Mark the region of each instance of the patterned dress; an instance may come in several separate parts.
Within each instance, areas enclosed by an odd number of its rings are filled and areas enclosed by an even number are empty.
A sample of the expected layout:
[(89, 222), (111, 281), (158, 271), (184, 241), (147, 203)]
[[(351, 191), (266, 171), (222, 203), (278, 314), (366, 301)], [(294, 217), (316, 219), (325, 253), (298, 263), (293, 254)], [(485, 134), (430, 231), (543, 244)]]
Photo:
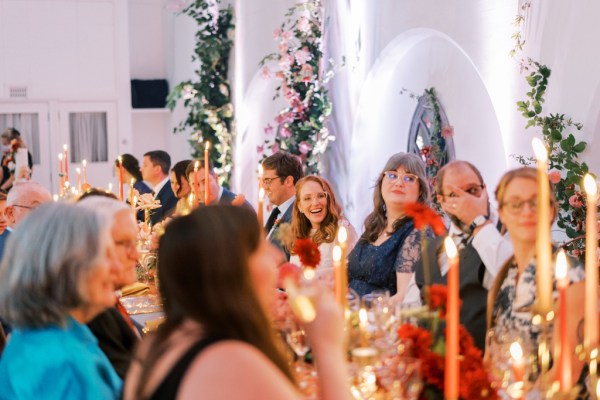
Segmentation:
[[(497, 335), (508, 334), (514, 337), (520, 337), (526, 344), (534, 356), (536, 352), (531, 349), (537, 349), (540, 332), (540, 326), (532, 324), (534, 304), (536, 299), (536, 267), (535, 260), (531, 261), (517, 281), (518, 273), (518, 268), (513, 256), (509, 261), (510, 265), (505, 278), (500, 288), (494, 303), (492, 317), (492, 326)], [(569, 278), (572, 283), (580, 281), (586, 277), (582, 266), (571, 263), (575, 267), (569, 268)], [(556, 281), (553, 276), (553, 302), (558, 300), (558, 292), (556, 286)], [(534, 381), (538, 376), (538, 371), (532, 371), (529, 380)], [(549, 328), (550, 342), (552, 339), (552, 324)]]
[(348, 273), (349, 287), (357, 291), (359, 297), (377, 290), (388, 290), (391, 295), (395, 295), (397, 291), (397, 284), (396, 273), (414, 273), (416, 262), (421, 258), (421, 241), (420, 232), (414, 228), (413, 223), (411, 219), (405, 223), (384, 242), (379, 245), (371, 244), (362, 236), (348, 257)]

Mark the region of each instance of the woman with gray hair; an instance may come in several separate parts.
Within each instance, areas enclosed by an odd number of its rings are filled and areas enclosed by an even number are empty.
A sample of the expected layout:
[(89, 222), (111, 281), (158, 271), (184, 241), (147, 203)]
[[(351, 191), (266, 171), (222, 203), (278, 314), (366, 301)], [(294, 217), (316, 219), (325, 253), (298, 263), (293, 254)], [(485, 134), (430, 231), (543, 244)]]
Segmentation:
[(405, 215), (404, 206), (410, 203), (419, 202), (428, 205), (430, 200), (430, 191), (423, 161), (416, 154), (398, 153), (390, 157), (376, 181), (373, 198), (374, 210), (367, 217), (364, 224), (365, 230), (358, 242), (348, 257), (349, 286), (361, 296), (376, 291), (389, 291), (394, 300), (401, 302), (419, 301), (419, 292), (414, 282), (414, 271), (416, 262), (420, 259), (421, 251), (420, 234), (415, 228), (412, 220)]
[(11, 235), (0, 268), (0, 314), (12, 324), (14, 329), (0, 360), (0, 399), (117, 399), (120, 395), (122, 383), (92, 334), (84, 324), (109, 307), (115, 305), (114, 276), (118, 262), (108, 228), (99, 213), (63, 203), (49, 203), (32, 211)]
[[(139, 254), (136, 248), (137, 230), (137, 224), (130, 208), (127, 204), (116, 199), (95, 195), (87, 197), (79, 202), (78, 206), (104, 214), (106, 223), (110, 231), (115, 247), (115, 252), (119, 262), (119, 267), (115, 275), (115, 287), (119, 292), (124, 287), (137, 281), (136, 268), (139, 258)], [(124, 378), (135, 348), (139, 341), (140, 335), (133, 322), (121, 304), (119, 298), (115, 298), (115, 304), (86, 324), (98, 340), (99, 346), (106, 355), (120, 377)]]

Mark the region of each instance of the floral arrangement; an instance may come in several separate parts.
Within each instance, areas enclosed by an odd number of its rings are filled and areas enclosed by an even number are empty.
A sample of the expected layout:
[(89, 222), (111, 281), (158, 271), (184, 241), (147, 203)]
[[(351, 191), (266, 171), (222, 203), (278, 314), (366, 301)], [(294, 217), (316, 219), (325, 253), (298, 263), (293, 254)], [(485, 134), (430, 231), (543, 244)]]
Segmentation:
[(294, 251), (298, 256), (302, 265), (306, 268), (314, 268), (319, 264), (321, 260), (321, 256), (320, 251), (317, 244), (310, 238), (297, 238), (294, 243)]
[(233, 10), (231, 6), (220, 9), (221, 0), (195, 0), (180, 12), (191, 17), (197, 22), (199, 29), (196, 34), (196, 47), (191, 60), (199, 64), (196, 69), (197, 79), (181, 82), (172, 90), (167, 99), (167, 107), (173, 110), (179, 99), (183, 99), (183, 104), (189, 111), (186, 119), (175, 128), (174, 132), (192, 131), (189, 141), (192, 147), (192, 157), (197, 159), (203, 156), (204, 145), (206, 141), (210, 142), (209, 157), (222, 184), (228, 183), (231, 175), (233, 134), (232, 129), (234, 114), (230, 92), (230, 84), (227, 78), (228, 72), (229, 56), (233, 43)]
[[(336, 138), (329, 134), (326, 122), (331, 113), (332, 105), (324, 85), (333, 77), (333, 70), (324, 71), (323, 60), (323, 22), (322, 17), (323, 7), (320, 0), (309, 0), (291, 7), (286, 14), (287, 19), (274, 31), (274, 37), (278, 42), (279, 52), (267, 55), (261, 62), (262, 76), (267, 79), (273, 76), (280, 82), (273, 99), (283, 96), (288, 104), (275, 119), (277, 130), (269, 123), (264, 130), (267, 136), (265, 142), (257, 148), (258, 153), (263, 155), (263, 159), (281, 149), (299, 156), (305, 165), (307, 174), (318, 174), (320, 156), (326, 151), (328, 144)], [(273, 73), (265, 63), (272, 60), (276, 61), (280, 69)]]
[[(447, 292), (446, 287), (442, 285), (432, 285), (430, 292), (431, 300), (428, 310), (423, 312), (423, 316), (417, 316), (422, 323), (418, 326), (404, 324), (399, 327), (397, 333), (399, 339), (408, 339), (412, 341), (413, 356), (421, 360), (421, 374), (424, 380), (424, 386), (420, 399), (443, 399), (444, 387), (445, 347), (445, 330), (444, 323)], [(461, 324), (459, 332), (460, 370), (460, 381), (459, 390), (460, 398), (465, 400), (480, 399), (498, 399), (498, 395), (491, 386), (488, 376), (483, 364), (481, 351), (476, 347), (472, 338), (466, 329)]]
[[(582, 125), (573, 121), (562, 114), (542, 114), (545, 94), (551, 72), (549, 68), (534, 61), (530, 61), (528, 68), (532, 71), (526, 78), (531, 89), (527, 94), (527, 100), (517, 102), (519, 110), (527, 120), (526, 128), (535, 127), (541, 130), (542, 138), (548, 150), (549, 178), (555, 187), (554, 191), (558, 205), (557, 226), (562, 229), (570, 240), (561, 245), (575, 257), (583, 261), (585, 253), (585, 219), (587, 206), (583, 186), (583, 176), (589, 172), (589, 166), (584, 162), (579, 161), (580, 154), (588, 147), (586, 142), (577, 140), (569, 130), (581, 131)], [(532, 157), (516, 155), (514, 156), (522, 165), (532, 165), (535, 161)]]
[[(427, 98), (427, 108), (431, 111), (432, 119), (427, 115), (423, 117), (423, 121), (431, 133), (430, 138), (430, 145), (424, 146), (420, 149), (420, 155), (424, 162), (426, 167), (426, 173), (431, 187), (435, 187), (435, 183), (438, 171), (448, 160), (448, 156), (444, 150), (445, 146), (445, 141), (450, 140), (454, 135), (454, 128), (450, 125), (444, 125), (442, 119), (440, 112), (440, 107), (435, 88), (431, 88), (425, 89), (423, 95), (418, 95), (405, 88), (401, 90), (400, 94), (408, 93), (409, 97), (418, 101), (424, 98)], [(441, 208), (437, 201), (437, 199), (434, 195), (433, 201), (434, 207), (437, 211), (441, 211)]]
[(409, 203), (404, 206), (404, 211), (407, 216), (413, 219), (414, 225), (416, 229), (423, 230), (429, 226), (434, 232), (438, 236), (442, 235), (447, 231), (442, 217), (434, 210), (423, 204), (418, 202), (413, 203)]

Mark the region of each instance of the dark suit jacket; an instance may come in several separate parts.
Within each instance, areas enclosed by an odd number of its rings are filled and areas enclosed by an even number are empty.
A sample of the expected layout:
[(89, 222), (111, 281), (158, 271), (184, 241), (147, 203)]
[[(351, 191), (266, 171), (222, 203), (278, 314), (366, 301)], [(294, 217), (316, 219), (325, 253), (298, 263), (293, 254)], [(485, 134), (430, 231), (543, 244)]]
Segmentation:
[(87, 325), (98, 340), (99, 347), (105, 354), (113, 366), (118, 375), (123, 379), (124, 378), (135, 348), (139, 340), (137, 335), (136, 335), (120, 313), (115, 307), (111, 308), (100, 314), (90, 322)]
[[(225, 188), (223, 188), (223, 192), (220, 199), (219, 200), (218, 204), (223, 205), (231, 205), (236, 196), (236, 194)], [(243, 203), (242, 207), (246, 208), (255, 212), (255, 211), (251, 204), (246, 200), (244, 200), (244, 205)]]
[(290, 258), (290, 255), (283, 244), (280, 241), (278, 237), (279, 227), (281, 223), (287, 223), (291, 224), (292, 220), (292, 216), (294, 205), (295, 207), (295, 202), (292, 202), (291, 204), (281, 218), (281, 221), (273, 227), (272, 232), (269, 238), (270, 241), (281, 250), (283, 251), (288, 262)]
[(161, 203), (161, 207), (156, 209), (152, 210), (150, 217), (151, 224), (154, 225), (159, 222), (163, 220), (174, 212), (175, 208), (177, 204), (177, 199), (174, 194), (172, 190), (171, 185), (167, 182), (159, 192), (156, 197)]

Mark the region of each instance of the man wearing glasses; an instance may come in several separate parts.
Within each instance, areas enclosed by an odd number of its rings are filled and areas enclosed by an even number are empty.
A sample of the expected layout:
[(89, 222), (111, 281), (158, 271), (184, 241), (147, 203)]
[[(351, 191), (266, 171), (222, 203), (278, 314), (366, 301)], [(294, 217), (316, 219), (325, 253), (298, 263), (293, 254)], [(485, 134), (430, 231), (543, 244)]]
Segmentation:
[[(491, 213), (487, 190), (479, 170), (469, 162), (456, 160), (449, 163), (439, 170), (436, 179), (435, 188), (437, 199), (451, 223), (448, 234), (452, 237), (459, 250), (460, 281), (459, 286), (459, 293), (462, 303), (460, 315), (460, 321), (473, 336), (476, 346), (483, 350), (485, 345), (487, 294), (499, 270), (513, 253), (510, 240), (500, 233), (497, 213)], [(436, 238), (427, 245), (431, 284), (447, 284), (448, 261), (443, 248), (443, 238)], [(415, 279), (418, 286), (422, 288), (424, 284), (424, 274), (422, 260), (416, 266)]]
[(274, 206), (268, 218), (264, 228), (268, 238), (285, 253), (287, 261), (289, 261), (290, 256), (282, 244), (278, 235), (279, 227), (281, 223), (291, 223), (293, 207), (292, 206), (295, 200), (295, 183), (304, 176), (301, 162), (298, 157), (284, 151), (280, 151), (264, 159), (262, 163), (263, 171), (263, 178), (262, 185), (269, 199), (270, 203)]

